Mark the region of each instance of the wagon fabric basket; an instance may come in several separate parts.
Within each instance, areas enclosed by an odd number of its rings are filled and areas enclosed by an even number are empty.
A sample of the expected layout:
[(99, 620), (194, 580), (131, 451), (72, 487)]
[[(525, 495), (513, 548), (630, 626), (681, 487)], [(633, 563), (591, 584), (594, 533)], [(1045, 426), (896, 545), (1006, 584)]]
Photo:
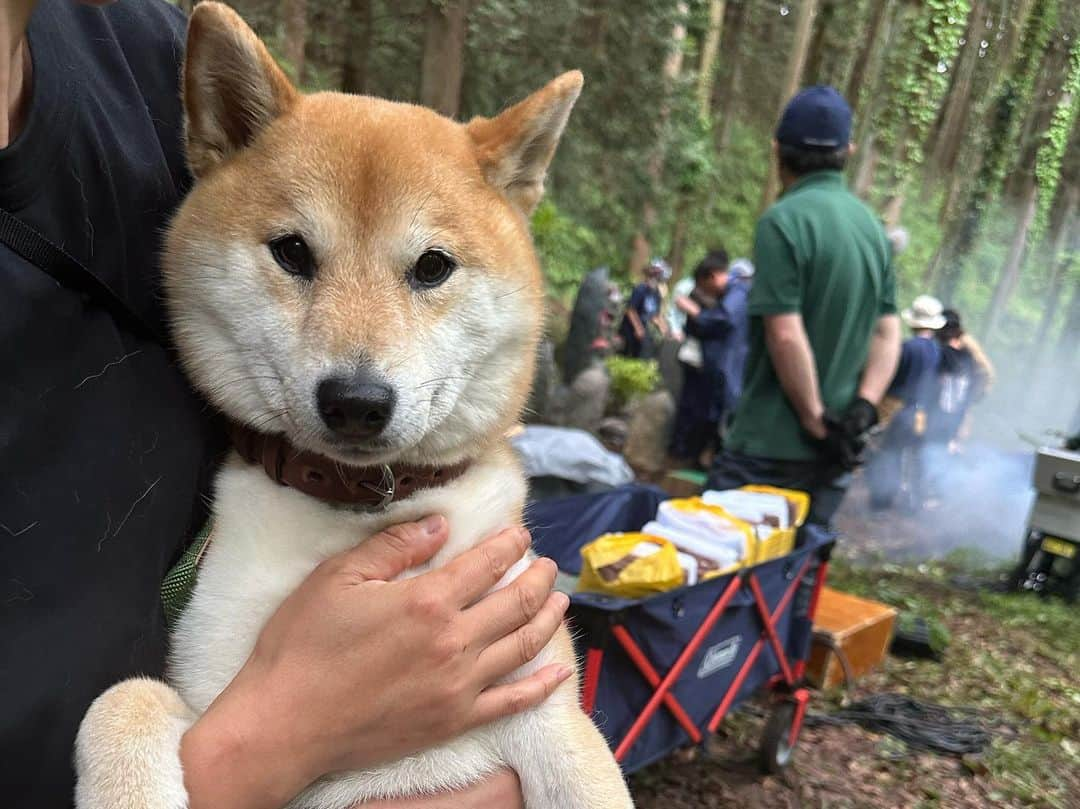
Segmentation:
[[(629, 773), (660, 759), (682, 744), (703, 742), (735, 705), (767, 686), (776, 697), (763, 742), (763, 763), (771, 772), (783, 768), (789, 761), (800, 730), (809, 694), (801, 685), (812, 636), (812, 618), (835, 537), (817, 526), (804, 526), (791, 554), (691, 586), (636, 600), (591, 593), (573, 593), (570, 615), (577, 650), (584, 662), (582, 701), (607, 739), (623, 769)], [(554, 559), (563, 571), (577, 575), (581, 567), (580, 548), (603, 533), (637, 530), (655, 514), (657, 506), (668, 495), (652, 486), (628, 485), (603, 494), (583, 495), (531, 503), (526, 516), (538, 551)]]

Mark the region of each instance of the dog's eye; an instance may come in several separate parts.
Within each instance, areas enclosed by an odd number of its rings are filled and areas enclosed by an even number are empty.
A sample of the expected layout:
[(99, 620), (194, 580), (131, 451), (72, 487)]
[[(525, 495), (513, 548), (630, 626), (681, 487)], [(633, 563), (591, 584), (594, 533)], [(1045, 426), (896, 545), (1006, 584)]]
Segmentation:
[(303, 238), (295, 234), (289, 234), (272, 240), (269, 244), (270, 251), (277, 262), (286, 272), (309, 279), (313, 277), (315, 270), (315, 262), (310, 250)]
[(414, 288), (430, 288), (443, 284), (450, 276), (456, 267), (452, 258), (444, 252), (437, 250), (428, 250), (418, 258), (410, 274), (410, 279)]

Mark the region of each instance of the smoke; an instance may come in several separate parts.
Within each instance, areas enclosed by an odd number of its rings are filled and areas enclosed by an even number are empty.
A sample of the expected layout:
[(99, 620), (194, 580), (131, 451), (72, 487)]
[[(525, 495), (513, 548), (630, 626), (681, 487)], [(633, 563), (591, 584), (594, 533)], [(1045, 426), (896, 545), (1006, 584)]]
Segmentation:
[(998, 381), (987, 397), (972, 407), (970, 436), (960, 442), (960, 453), (936, 453), (924, 461), (933, 483), (928, 509), (922, 504), (906, 511), (903, 507), (887, 512), (870, 512), (864, 483), (859, 476), (836, 522), (848, 537), (849, 549), (860, 555), (871, 554), (893, 560), (917, 561), (942, 557), (960, 549), (969, 550), (1000, 560), (1018, 559), (1035, 493), (1032, 478), (1036, 445), (1061, 446), (1063, 434), (1080, 429), (1080, 352), (1054, 358), (1048, 349), (1037, 363), (1032, 350), (1007, 352), (997, 348), (990, 353), (998, 373)]

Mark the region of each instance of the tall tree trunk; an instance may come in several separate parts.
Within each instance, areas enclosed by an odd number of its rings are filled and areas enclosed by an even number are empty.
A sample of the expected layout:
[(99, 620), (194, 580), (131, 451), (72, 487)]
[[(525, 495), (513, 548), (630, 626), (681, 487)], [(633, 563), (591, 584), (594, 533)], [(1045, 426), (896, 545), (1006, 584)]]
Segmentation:
[(860, 95), (866, 79), (871, 59), (883, 30), (886, 21), (891, 18), (891, 9), (895, 0), (871, 0), (874, 4), (874, 11), (867, 31), (862, 46), (857, 53), (845, 91), (845, 97), (853, 110), (857, 109)]
[(425, 15), (425, 44), (421, 68), (420, 103), (450, 117), (456, 116), (460, 108), (462, 82), (464, 74), (465, 50), (469, 0), (428, 0)]
[(1073, 292), (1063, 328), (1058, 340), (1055, 353), (1058, 359), (1063, 362), (1069, 361), (1075, 368), (1080, 354), (1076, 347), (1080, 344), (1080, 281), (1073, 281)]
[(1024, 206), (1022, 214), (1018, 222), (990, 304), (984, 317), (983, 330), (984, 336), (994, 334), (1000, 324), (1016, 286), (1027, 252), (1027, 236), (1033, 222), (1037, 206), (1037, 186), (1031, 177), (1024, 198)]
[(933, 147), (930, 164), (936, 168), (938, 176), (946, 175), (954, 170), (959, 149), (966, 127), (972, 100), (972, 81), (979, 58), (980, 45), (985, 27), (988, 0), (975, 0), (970, 13), (965, 35), (965, 43), (961, 48), (954, 72), (952, 83), (936, 128), (931, 137)]
[(689, 195), (682, 195), (678, 201), (675, 213), (675, 218), (672, 230), (671, 245), (668, 257), (668, 261), (672, 269), (672, 274), (668, 286), (673, 286), (675, 282), (679, 280), (683, 273), (685, 263), (690, 210), (692, 206), (692, 201)]
[(703, 115), (707, 119), (710, 113), (711, 102), (715, 80), (715, 66), (723, 31), (723, 25), (726, 6), (726, 0), (710, 0), (708, 25), (701, 52), (697, 84), (697, 95), (699, 106)]
[(742, 57), (745, 50), (743, 46), (744, 32), (748, 29), (753, 8), (752, 0), (742, 0), (728, 39), (732, 46), (726, 51), (728, 63), (728, 74), (721, 98), (721, 104), (717, 115), (719, 126), (715, 137), (717, 150), (722, 150), (729, 145), (736, 104), (741, 90), (743, 65), (744, 61)]
[(289, 65), (293, 68), (297, 82), (302, 83), (305, 79), (305, 53), (307, 38), (307, 0), (283, 0), (282, 13), (284, 24), (284, 41), (283, 46), (284, 56)]
[(873, 131), (868, 128), (867, 132), (857, 149), (857, 153), (861, 155), (854, 178), (853, 187), (856, 194), (864, 199), (868, 197), (872, 187), (880, 157)]
[[(643, 204), (640, 225), (632, 240), (629, 270), (634, 273), (646, 266), (651, 252), (650, 235), (657, 222), (658, 216), (656, 199), (661, 187), (665, 154), (662, 141), (658, 141), (649, 159), (646, 169), (651, 187)], [(668, 54), (663, 64), (664, 94), (658, 113), (657, 133), (662, 133), (671, 111), (669, 93), (682, 71), (688, 4), (685, 0), (677, 2), (677, 16), (672, 31)]]
[(1065, 208), (1050, 252), (1051, 274), (1048, 283), (1048, 291), (1039, 325), (1034, 339), (1032, 368), (1037, 368), (1060, 304), (1065, 278), (1070, 264), (1076, 260), (1076, 254), (1080, 253), (1080, 224), (1077, 220), (1077, 211), (1080, 200), (1080, 186), (1073, 185), (1065, 191), (1066, 197)]
[[(783, 93), (778, 112), (778, 116), (793, 95), (798, 91), (800, 84), (812, 34), (819, 0), (802, 0), (796, 25), (795, 33), (786, 69)], [(768, 207), (775, 199), (779, 189), (779, 181), (778, 168), (775, 161), (771, 160), (768, 178), (760, 206), (762, 210)]]
[(821, 71), (823, 61), (827, 47), (828, 30), (834, 18), (837, 6), (835, 0), (822, 0), (822, 5), (820, 9), (810, 44), (803, 74), (806, 83), (817, 84), (822, 83)]
[(342, 70), (342, 91), (352, 93), (366, 93), (369, 89), (368, 85), (369, 55), (371, 48), (373, 29), (373, 0), (350, 0), (345, 22), (346, 28), (344, 47), (344, 60)]
[[(989, 92), (993, 97), (984, 126), (987, 133), (979, 141), (980, 152), (974, 166), (966, 173), (974, 178), (961, 211), (951, 221), (939, 252), (940, 274), (938, 284), (939, 296), (948, 299), (956, 290), (965, 258), (971, 251), (979, 236), (984, 215), (1001, 189), (1001, 180), (1008, 167), (1015, 165), (1019, 150), (1017, 146), (1018, 116), (1026, 115), (1029, 110), (1017, 108), (1021, 100), (1032, 106), (1033, 88), (1026, 86), (1030, 76), (1037, 76), (1049, 50), (1046, 42), (1040, 40), (1041, 26), (1030, 24), (1054, 10), (1059, 0), (1021, 0), (1017, 7), (1014, 27), (1001, 54), (1001, 78)], [(1023, 192), (1013, 196), (1024, 197)]]

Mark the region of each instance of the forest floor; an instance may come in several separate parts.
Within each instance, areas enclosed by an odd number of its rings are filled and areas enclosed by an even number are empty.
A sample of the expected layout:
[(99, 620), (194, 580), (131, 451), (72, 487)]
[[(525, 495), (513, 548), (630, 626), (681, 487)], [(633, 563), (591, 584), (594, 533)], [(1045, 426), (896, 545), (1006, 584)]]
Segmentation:
[[(852, 726), (805, 727), (792, 764), (782, 776), (762, 776), (757, 765), (757, 749), (763, 723), (763, 705), (751, 705), (731, 716), (705, 750), (685, 750), (632, 776), (631, 784), (638, 809), (700, 809), (708, 807), (905, 808), (1045, 807), (1049, 809), (1078, 809), (1080, 801), (1080, 606), (994, 591), (995, 571), (970, 553), (954, 552), (943, 559), (925, 562), (888, 562), (897, 547), (914, 548), (926, 519), (870, 519), (849, 506), (837, 519), (846, 534), (835, 555), (829, 581), (832, 586), (891, 604), (904, 612), (926, 617), (939, 635), (950, 638), (942, 662), (888, 658), (880, 670), (859, 681), (855, 697), (897, 691), (928, 702), (978, 709), (994, 739), (981, 755), (962, 759), (911, 751), (901, 741)], [(827, 714), (840, 706), (844, 695), (838, 690), (813, 693), (810, 712)]]

